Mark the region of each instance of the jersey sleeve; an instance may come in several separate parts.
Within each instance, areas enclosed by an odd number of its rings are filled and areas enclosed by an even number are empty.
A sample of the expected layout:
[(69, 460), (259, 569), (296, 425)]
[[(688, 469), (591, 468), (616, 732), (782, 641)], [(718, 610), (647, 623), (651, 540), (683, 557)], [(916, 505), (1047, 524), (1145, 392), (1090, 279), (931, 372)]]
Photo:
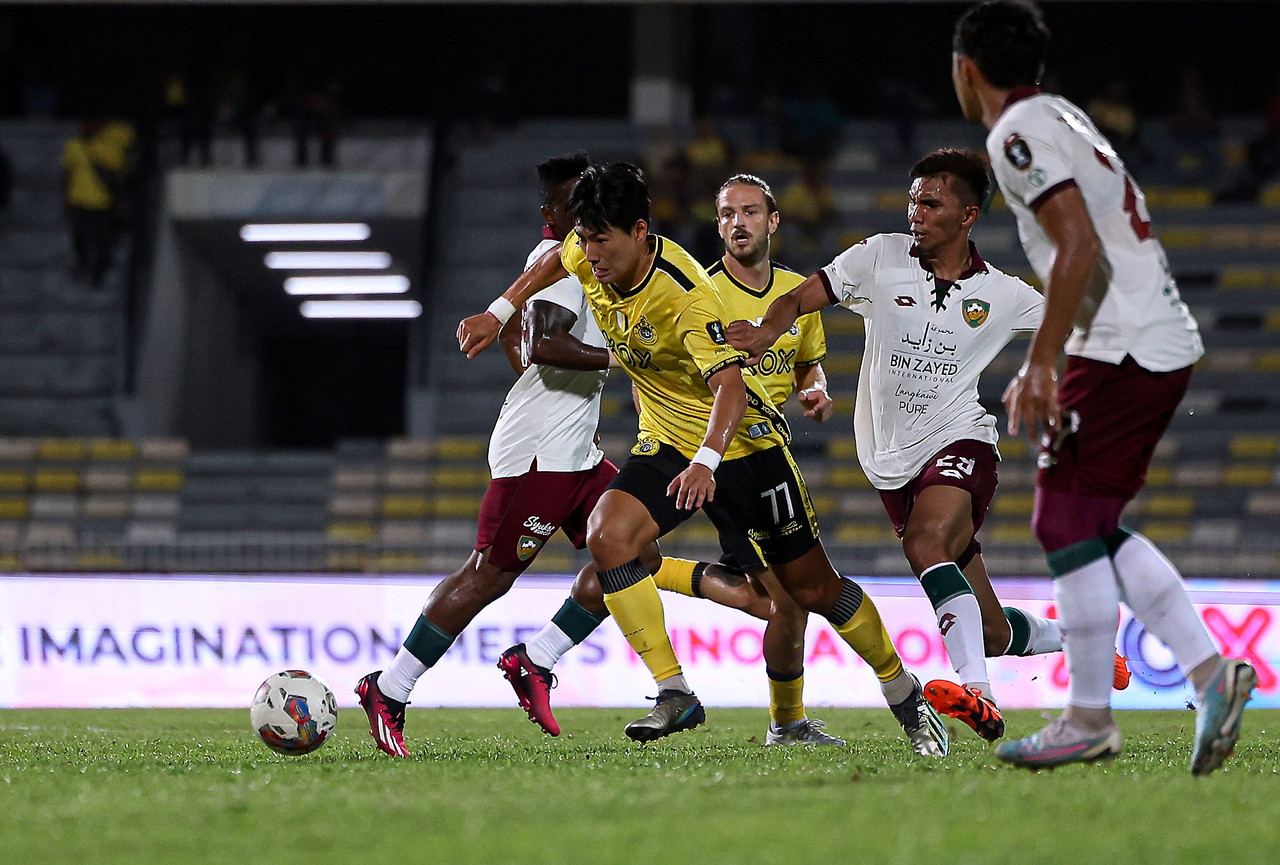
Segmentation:
[(830, 292), (836, 299), (838, 304), (856, 312), (864, 313), (872, 298), (871, 294), (875, 282), (873, 276), (881, 245), (879, 235), (865, 239), (847, 249), (821, 270)]
[(677, 317), (676, 323), (681, 335), (682, 343), (705, 380), (726, 367), (744, 362), (748, 355), (729, 344), (725, 336), (725, 311), (713, 289), (695, 293), (690, 302)]
[(536, 293), (529, 299), (528, 303), (535, 301), (547, 301), (562, 307), (576, 315), (581, 315), (583, 311), (584, 301), (583, 287), (577, 277), (571, 274), (548, 287)]
[(820, 311), (802, 316), (797, 323), (799, 330), (799, 340), (798, 349), (795, 361), (796, 365), (811, 366), (819, 363), (825, 358), (827, 351), (824, 329)]
[(1031, 286), (1019, 279), (1013, 278), (1012, 281), (1016, 288), (1015, 299), (1017, 314), (1011, 329), (1015, 331), (1033, 331), (1038, 328), (1043, 317), (1045, 302), (1043, 295)]
[(1028, 120), (1002, 131), (1004, 138), (999, 142), (994, 142), (989, 154), (1000, 188), (1006, 196), (1014, 196), (1033, 210), (1047, 193), (1075, 183), (1075, 174), (1061, 150), (1054, 142), (1050, 134), (1031, 125)]

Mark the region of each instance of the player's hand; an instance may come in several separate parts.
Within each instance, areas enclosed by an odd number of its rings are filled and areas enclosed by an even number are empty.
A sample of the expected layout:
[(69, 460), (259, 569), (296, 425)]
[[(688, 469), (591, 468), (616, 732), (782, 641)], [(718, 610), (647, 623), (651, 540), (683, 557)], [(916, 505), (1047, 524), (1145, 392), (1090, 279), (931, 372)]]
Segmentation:
[(1028, 436), (1034, 441), (1041, 441), (1041, 429), (1050, 439), (1056, 434), (1062, 423), (1062, 412), (1058, 397), (1058, 386), (1056, 364), (1028, 361), (1011, 381), (1005, 391), (1002, 400), (1008, 414), (1008, 433), (1016, 436), (1024, 423)]
[(750, 367), (757, 365), (761, 357), (776, 342), (776, 337), (772, 337), (764, 328), (748, 321), (742, 320), (735, 320), (728, 325), (725, 332), (726, 339), (733, 347), (746, 352), (750, 356), (744, 365)]
[(714, 499), (716, 482), (712, 470), (706, 466), (699, 463), (693, 463), (670, 482), (667, 491), (667, 496), (676, 495), (676, 507), (685, 510), (693, 510)]
[(458, 324), (457, 335), (460, 350), (466, 354), (469, 359), (473, 358), (495, 341), (501, 329), (501, 325), (496, 317), (489, 312), (485, 312), (465, 318)]
[(825, 391), (819, 388), (810, 388), (799, 392), (798, 396), (799, 402), (807, 409), (804, 413), (805, 417), (812, 418), (819, 423), (823, 422), (831, 416), (833, 409), (833, 402)]

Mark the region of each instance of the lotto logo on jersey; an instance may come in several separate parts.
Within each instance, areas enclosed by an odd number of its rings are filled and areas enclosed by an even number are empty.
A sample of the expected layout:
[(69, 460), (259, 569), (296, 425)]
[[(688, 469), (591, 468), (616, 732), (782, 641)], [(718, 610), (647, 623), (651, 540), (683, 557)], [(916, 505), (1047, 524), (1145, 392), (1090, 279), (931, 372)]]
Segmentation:
[(981, 326), (988, 318), (991, 304), (975, 298), (964, 301), (962, 313), (964, 320), (968, 326), (975, 329)]
[(543, 539), (530, 535), (522, 535), (519, 540), (517, 546), (517, 555), (520, 561), (527, 561), (537, 554), (544, 541)]

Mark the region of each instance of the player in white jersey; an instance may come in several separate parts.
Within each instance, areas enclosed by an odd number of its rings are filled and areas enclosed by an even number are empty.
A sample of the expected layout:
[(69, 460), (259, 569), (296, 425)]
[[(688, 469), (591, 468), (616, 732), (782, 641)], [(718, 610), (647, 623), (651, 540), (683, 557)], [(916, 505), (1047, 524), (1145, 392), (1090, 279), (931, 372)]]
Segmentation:
[[(1047, 306), (1022, 368), (1004, 393), (1011, 434), (1024, 424), (1032, 437), (1043, 434), (1032, 527), (1048, 557), (1060, 621), (1068, 635), (1069, 700), (1067, 710), (1040, 732), (997, 748), (999, 758), (1029, 768), (1113, 758), (1123, 744), (1110, 710), (1109, 673), (1121, 599), (1152, 634), (1169, 646), (1200, 699), (1191, 764), (1193, 774), (1205, 774), (1219, 767), (1239, 737), (1240, 716), (1258, 677), (1247, 661), (1222, 658), (1191, 603), (1176, 569), (1146, 538), (1120, 525), (1120, 512), (1141, 488), (1152, 454), (1187, 387), (1193, 363), (1204, 353), (1197, 328), (1179, 295), (1140, 192), (1112, 147), (1083, 112), (1067, 100), (1038, 90), (1050, 35), (1038, 8), (1028, 1), (990, 0), (969, 9), (955, 25), (952, 82), (965, 117), (988, 128), (987, 148), (1000, 186), (1017, 219), (1024, 250), (1044, 285)], [(1057, 366), (1065, 345), (1067, 360), (1060, 383)]]
[[(1002, 737), (1005, 724), (994, 699), (984, 657), (1059, 651), (1062, 637), (1055, 622), (1000, 603), (992, 588), (976, 538), (997, 485), (996, 421), (979, 403), (978, 382), (981, 373), (1015, 334), (1036, 329), (1044, 300), (1031, 286), (986, 264), (969, 236), (989, 186), (986, 158), (975, 152), (944, 149), (928, 155), (913, 166), (908, 211), (909, 234), (879, 234), (861, 241), (773, 305), (759, 327), (736, 321), (727, 329), (730, 342), (752, 353), (801, 314), (838, 303), (866, 319), (866, 344), (855, 409), (854, 430), (860, 464), (880, 496), (903, 544), (904, 552), (936, 611), (939, 628), (960, 684), (937, 679), (924, 687), (935, 709), (961, 719), (989, 742)], [(1117, 687), (1128, 683), (1122, 658), (1117, 661)]]

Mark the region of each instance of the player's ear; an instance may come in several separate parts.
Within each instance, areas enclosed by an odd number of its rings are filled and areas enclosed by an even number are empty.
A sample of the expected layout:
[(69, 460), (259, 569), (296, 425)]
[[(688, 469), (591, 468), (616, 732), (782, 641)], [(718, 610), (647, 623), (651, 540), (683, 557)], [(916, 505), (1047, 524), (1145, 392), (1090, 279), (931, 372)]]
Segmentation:
[(549, 226), (553, 226), (555, 212), (553, 208), (543, 204), (540, 208), (540, 213), (545, 223)]
[(970, 205), (965, 207), (961, 225), (962, 228), (970, 228), (973, 226), (981, 212), (981, 208), (977, 205)]
[(768, 216), (768, 234), (771, 236), (777, 231), (780, 223), (780, 212), (775, 210)]
[(638, 219), (634, 225), (631, 232), (634, 239), (638, 242), (647, 238), (649, 233), (649, 227), (647, 221), (643, 219)]

